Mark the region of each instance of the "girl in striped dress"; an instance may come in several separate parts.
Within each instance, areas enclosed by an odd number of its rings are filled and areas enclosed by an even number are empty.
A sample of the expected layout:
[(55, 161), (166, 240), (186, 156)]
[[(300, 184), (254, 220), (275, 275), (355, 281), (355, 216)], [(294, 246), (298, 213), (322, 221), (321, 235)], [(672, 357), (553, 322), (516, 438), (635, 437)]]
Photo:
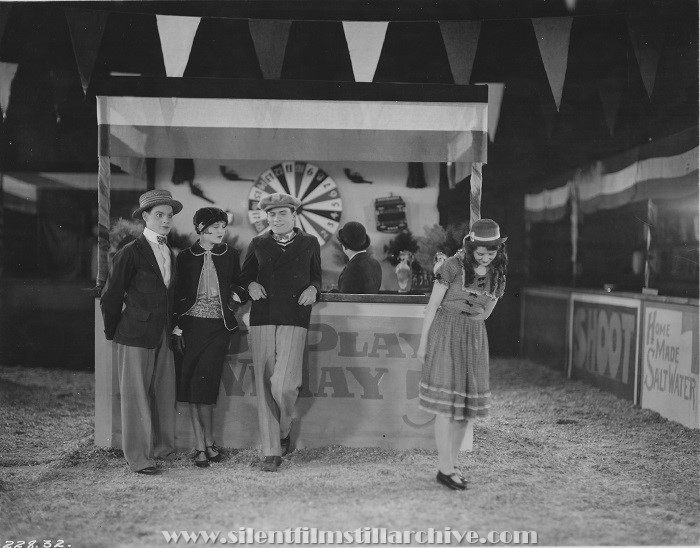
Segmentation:
[(439, 463), (437, 481), (449, 488), (462, 490), (466, 488), (465, 478), (456, 466), (458, 453), (470, 419), (486, 416), (490, 407), (489, 368), (489, 351), (487, 334), (484, 320), (488, 318), (505, 289), (507, 260), (505, 244), (507, 237), (501, 237), (499, 225), (489, 218), (474, 222), (470, 233), (464, 238), (462, 251), (448, 259), (437, 269), (434, 287), (426, 311), (417, 357), (423, 362), (422, 376), (419, 388), (419, 407), (436, 415), (435, 434)]

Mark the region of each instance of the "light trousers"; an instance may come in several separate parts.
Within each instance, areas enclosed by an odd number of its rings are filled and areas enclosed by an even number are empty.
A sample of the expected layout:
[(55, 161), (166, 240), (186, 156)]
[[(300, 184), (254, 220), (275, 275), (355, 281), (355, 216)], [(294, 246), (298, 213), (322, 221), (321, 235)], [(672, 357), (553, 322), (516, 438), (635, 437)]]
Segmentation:
[(307, 334), (307, 328), (284, 325), (250, 326), (249, 338), (255, 374), (255, 382), (258, 401), (258, 414), (263, 456), (281, 456), (280, 439), (286, 437), (290, 432), (295, 404), (302, 381), (302, 363)]
[(151, 466), (155, 466), (155, 458), (167, 457), (175, 450), (175, 402), (176, 384), (173, 354), (168, 345), (168, 337), (165, 332), (161, 343), (155, 350), (117, 344), (118, 370), (121, 400), (122, 448), (130, 470), (135, 471)]

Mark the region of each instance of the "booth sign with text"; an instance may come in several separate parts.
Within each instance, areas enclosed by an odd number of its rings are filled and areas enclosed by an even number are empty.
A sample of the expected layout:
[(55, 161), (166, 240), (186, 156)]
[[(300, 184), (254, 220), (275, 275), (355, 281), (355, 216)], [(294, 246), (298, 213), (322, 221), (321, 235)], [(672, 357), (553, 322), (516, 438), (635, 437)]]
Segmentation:
[(698, 412), (699, 377), (698, 342), (698, 317), (696, 308), (668, 305), (645, 306), (644, 317), (642, 359), (642, 406), (658, 412), (663, 416), (692, 428), (700, 428), (700, 423)]
[(570, 377), (579, 379), (631, 401), (637, 402), (636, 385), (637, 370), (638, 328), (640, 313), (640, 301), (617, 297), (580, 294), (572, 294), (571, 318)]

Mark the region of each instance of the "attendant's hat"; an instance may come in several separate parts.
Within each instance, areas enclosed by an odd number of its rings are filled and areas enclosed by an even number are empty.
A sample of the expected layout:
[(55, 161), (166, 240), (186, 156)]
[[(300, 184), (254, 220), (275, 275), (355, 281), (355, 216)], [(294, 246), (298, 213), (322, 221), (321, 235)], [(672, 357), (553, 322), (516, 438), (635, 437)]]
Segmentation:
[(481, 219), (474, 222), (469, 233), (464, 237), (464, 244), (468, 241), (481, 246), (494, 246), (503, 243), (507, 240), (507, 237), (501, 237), (499, 225), (494, 221), (490, 219)]
[(139, 198), (139, 208), (133, 211), (132, 217), (139, 219), (144, 211), (159, 205), (170, 205), (173, 209), (173, 214), (179, 213), (183, 207), (182, 203), (174, 199), (168, 190), (155, 189), (144, 193)]
[(193, 218), (194, 227), (197, 234), (201, 234), (207, 228), (217, 222), (223, 222), (226, 227), (228, 223), (228, 214), (219, 208), (213, 207), (204, 207), (197, 210)]
[(338, 240), (347, 248), (353, 251), (361, 251), (367, 249), (370, 244), (370, 239), (366, 232), (365, 227), (360, 223), (351, 221), (347, 223), (338, 231), (337, 236)]
[(266, 212), (271, 209), (281, 207), (288, 207), (295, 211), (301, 206), (301, 202), (296, 198), (288, 194), (282, 193), (274, 193), (266, 196), (261, 199), (258, 205), (259, 209)]

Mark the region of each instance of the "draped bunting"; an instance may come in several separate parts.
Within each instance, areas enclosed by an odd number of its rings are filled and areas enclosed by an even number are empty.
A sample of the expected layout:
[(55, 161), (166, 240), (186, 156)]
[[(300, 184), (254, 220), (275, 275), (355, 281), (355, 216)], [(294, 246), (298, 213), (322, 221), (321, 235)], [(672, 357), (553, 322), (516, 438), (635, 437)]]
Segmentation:
[(641, 14), (627, 13), (626, 18), (629, 33), (647, 94), (650, 100), (653, 92), (660, 54), (665, 32), (665, 25), (663, 19), (650, 12)]
[(557, 108), (559, 111), (568, 61), (570, 33), (573, 17), (554, 17), (552, 18), (533, 18), (532, 23), (541, 55)]
[(499, 119), (501, 107), (503, 99), (505, 84), (489, 82), (490, 83), (477, 83), (480, 84), (486, 84), (488, 87), (488, 129), (489, 139), (492, 143), (494, 141)]
[(67, 9), (65, 12), (84, 93), (87, 91), (107, 20), (109, 16), (108, 12)]
[(369, 82), (373, 80), (386, 34), (388, 22), (343, 22), (343, 27), (350, 55), (355, 81), (360, 82)]
[[(572, 195), (577, 198), (580, 212), (587, 214), (603, 209), (612, 209), (629, 203), (653, 199), (670, 199), (697, 196), (698, 162), (697, 128), (692, 128), (678, 134), (641, 147), (637, 147), (625, 153), (596, 163), (583, 170), (577, 170), (573, 177), (562, 186), (535, 194), (526, 194), (525, 199), (525, 217), (530, 222), (554, 221), (562, 219), (567, 204)], [(574, 192), (571, 188), (572, 184), (576, 187)]]
[(253, 40), (258, 59), (264, 78), (269, 79), (278, 79), (280, 78), (292, 21), (278, 20), (250, 20), (249, 25), (251, 36)]
[[(440, 27), (455, 83), (466, 85), (470, 83), (472, 69), (476, 53), (481, 26), (481, 21), (467, 21), (463, 22), (441, 21)], [(491, 140), (494, 139), (489, 132)]]
[(185, 17), (156, 15), (157, 24), (167, 77), (182, 77), (186, 68), (196, 32), (200, 22), (200, 17)]
[(7, 111), (9, 107), (11, 92), (11, 86), (18, 67), (17, 63), (10, 63), (0, 62), (0, 109), (2, 112), (2, 117), (4, 121), (7, 116)]

